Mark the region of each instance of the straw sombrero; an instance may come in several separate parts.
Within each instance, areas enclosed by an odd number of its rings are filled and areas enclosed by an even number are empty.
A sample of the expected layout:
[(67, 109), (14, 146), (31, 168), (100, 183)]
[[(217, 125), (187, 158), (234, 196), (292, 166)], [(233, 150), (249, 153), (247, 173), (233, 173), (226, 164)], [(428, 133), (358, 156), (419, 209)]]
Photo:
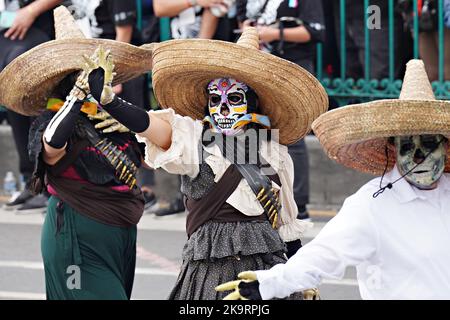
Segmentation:
[(67, 75), (77, 70), (81, 70), (84, 62), (82, 58), (83, 54), (91, 55), (100, 45), (111, 52), (117, 74), (114, 80), (114, 84), (121, 83), (136, 77), (143, 73), (151, 70), (152, 53), (151, 46), (139, 47), (117, 41), (102, 39), (87, 39), (81, 32), (67, 8), (60, 6), (54, 10), (56, 39), (42, 44), (30, 50), (13, 60), (0, 74), (0, 104), (6, 107), (24, 115), (37, 115), (46, 104), (47, 99), (57, 84)]
[[(422, 60), (412, 60), (408, 63), (399, 99), (384, 100), (348, 106), (330, 111), (322, 115), (313, 123), (312, 127), (315, 133), (329, 157), (346, 166), (363, 172), (381, 175), (386, 167), (386, 146), (388, 146), (389, 162), (389, 171), (396, 161), (393, 147), (387, 143), (387, 138), (393, 136), (403, 136), (429, 134), (440, 134), (450, 138), (450, 102), (436, 100)], [(448, 160), (445, 171), (450, 173), (450, 164)]]
[(154, 48), (153, 61), (153, 85), (157, 99), (163, 108), (173, 108), (177, 113), (197, 119), (204, 119), (204, 108), (207, 103), (206, 86), (211, 80), (221, 77), (231, 77), (245, 83), (255, 90), (260, 100), (262, 113), (270, 117), (272, 128), (281, 130), (279, 138), (282, 144), (288, 144), (296, 142), (310, 131), (311, 122), (328, 109), (328, 98), (325, 90), (316, 78), (298, 65), (259, 50), (259, 41), (257, 32), (255, 28), (246, 28), (237, 44), (215, 40), (195, 39), (168, 41), (160, 44)]

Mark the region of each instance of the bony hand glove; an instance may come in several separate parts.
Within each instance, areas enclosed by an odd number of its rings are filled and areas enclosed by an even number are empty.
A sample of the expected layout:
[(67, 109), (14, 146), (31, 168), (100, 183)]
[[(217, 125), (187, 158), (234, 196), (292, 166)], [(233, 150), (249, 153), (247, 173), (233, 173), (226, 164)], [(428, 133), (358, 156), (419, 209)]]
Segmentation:
[(112, 102), (115, 95), (112, 88), (112, 82), (115, 75), (113, 71), (115, 66), (114, 65), (109, 50), (105, 51), (101, 46), (96, 51), (97, 60), (84, 56), (85, 62), (85, 72), (88, 73), (88, 81), (91, 95), (102, 105), (106, 105)]
[(215, 290), (221, 292), (223, 291), (234, 290), (234, 291), (226, 296), (223, 300), (262, 300), (259, 290), (259, 283), (256, 276), (256, 273), (252, 271), (245, 271), (238, 274), (239, 280), (232, 281), (224, 283), (216, 287)]
[[(75, 83), (68, 97), (74, 97), (78, 100), (84, 100), (89, 95), (90, 91), (88, 81), (88, 75), (91, 70), (88, 64), (86, 63), (83, 68), (83, 71), (79, 73)], [(98, 48), (90, 58), (86, 55), (82, 57), (87, 61), (93, 66), (98, 64), (99, 49)]]
[(122, 124), (118, 122), (118, 121), (111, 117), (111, 115), (105, 111), (103, 111), (94, 115), (90, 115), (88, 116), (90, 120), (94, 120), (101, 121), (95, 125), (96, 130), (97, 129), (101, 129), (102, 132), (105, 133), (119, 132), (122, 133), (126, 132), (130, 132), (130, 130)]
[(303, 299), (306, 300), (321, 300), (319, 290), (316, 288), (313, 289), (304, 290), (303, 293)]

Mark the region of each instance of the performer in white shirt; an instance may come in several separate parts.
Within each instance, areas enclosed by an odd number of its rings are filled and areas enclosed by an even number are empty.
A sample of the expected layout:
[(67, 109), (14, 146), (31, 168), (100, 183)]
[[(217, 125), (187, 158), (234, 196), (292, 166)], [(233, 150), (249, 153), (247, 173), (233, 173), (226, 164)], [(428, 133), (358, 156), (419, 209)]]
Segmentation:
[(317, 287), (323, 279), (342, 279), (347, 266), (356, 266), (360, 292), (363, 299), (450, 299), (450, 252), (448, 245), (450, 238), (450, 187), (448, 155), (448, 139), (450, 132), (450, 102), (436, 101), (422, 61), (413, 59), (408, 65), (399, 100), (384, 100), (349, 106), (328, 112), (317, 119), (313, 124), (313, 129), (329, 157), (342, 164), (360, 171), (382, 175), (368, 183), (345, 201), (341, 210), (323, 229), (315, 239), (303, 247), (285, 264), (276, 265), (269, 270), (241, 272), (238, 280), (220, 285), (216, 290), (221, 291), (234, 290), (226, 299), (267, 299), (284, 297), (293, 292)]
[[(300, 139), (309, 132), (313, 120), (326, 111), (328, 102), (325, 90), (311, 74), (293, 63), (260, 51), (257, 29), (250, 27), (245, 30), (237, 43), (199, 39), (174, 40), (153, 46), (153, 59), (152, 80), (156, 95), (163, 110), (141, 114), (138, 108), (114, 96), (104, 78), (105, 69), (99, 68), (89, 73), (89, 85), (91, 94), (111, 116), (126, 126), (137, 133), (139, 139), (146, 144), (146, 163), (154, 168), (162, 168), (170, 173), (182, 175), (181, 191), (185, 198), (185, 205), (188, 212), (186, 226), (188, 238), (183, 251), (183, 262), (179, 276), (169, 298), (186, 300), (222, 299), (226, 294), (213, 290), (220, 283), (235, 279), (240, 272), (250, 269), (264, 270), (287, 260), (285, 253), (295, 252), (301, 244), (302, 233), (308, 228), (310, 223), (297, 219), (298, 210), (293, 197), (293, 165), (286, 146)], [(279, 141), (275, 137), (279, 132)]]

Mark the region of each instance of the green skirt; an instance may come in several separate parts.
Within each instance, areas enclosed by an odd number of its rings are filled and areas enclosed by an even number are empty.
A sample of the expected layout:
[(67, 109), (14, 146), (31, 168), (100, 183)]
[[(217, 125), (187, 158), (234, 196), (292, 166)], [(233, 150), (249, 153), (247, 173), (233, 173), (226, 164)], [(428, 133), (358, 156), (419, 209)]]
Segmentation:
[(120, 300), (130, 299), (134, 277), (136, 258), (136, 226), (127, 228), (110, 226), (100, 223), (77, 212), (66, 203), (63, 204), (62, 224), (61, 219), (57, 219), (57, 206), (60, 201), (56, 196), (50, 197), (46, 216), (42, 231), (41, 244), (41, 250), (44, 263), (47, 299), (103, 299)]

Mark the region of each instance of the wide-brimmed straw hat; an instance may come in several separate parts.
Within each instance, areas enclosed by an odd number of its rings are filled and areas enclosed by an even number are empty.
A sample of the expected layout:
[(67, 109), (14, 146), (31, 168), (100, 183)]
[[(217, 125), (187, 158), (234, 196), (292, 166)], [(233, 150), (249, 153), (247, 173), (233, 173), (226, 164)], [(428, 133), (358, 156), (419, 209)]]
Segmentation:
[[(388, 143), (388, 137), (433, 134), (440, 134), (450, 138), (450, 102), (436, 100), (429, 80), (426, 73), (424, 63), (420, 60), (412, 60), (408, 63), (399, 99), (383, 100), (343, 107), (328, 112), (322, 115), (313, 123), (312, 127), (328, 156), (339, 163), (362, 172), (378, 175), (382, 174), (387, 164), (386, 153), (386, 147), (388, 148), (389, 162), (389, 171), (393, 167), (396, 161), (396, 157), (393, 146)], [(448, 160), (445, 171), (450, 173), (450, 164)]]
[(168, 41), (160, 44), (154, 48), (153, 61), (153, 85), (156, 96), (161, 106), (165, 108), (172, 108), (179, 114), (189, 116), (195, 119), (204, 119), (204, 109), (207, 104), (206, 85), (215, 78), (227, 77), (234, 78), (249, 85), (258, 95), (262, 112), (270, 118), (273, 129), (280, 129), (279, 139), (282, 144), (290, 144), (297, 141), (309, 132), (313, 120), (328, 109), (328, 98), (325, 90), (316, 78), (298, 65), (259, 50), (259, 38), (255, 28), (246, 28), (237, 43), (232, 43), (215, 40), (195, 39)]
[(42, 44), (30, 50), (13, 60), (0, 74), (0, 104), (6, 107), (24, 115), (37, 115), (41, 109), (45, 107), (48, 98), (58, 83), (66, 76), (74, 71), (81, 70), (84, 63), (83, 54), (92, 55), (99, 46), (111, 51), (117, 74), (113, 84), (122, 83), (151, 70), (152, 54), (151, 46), (139, 47), (117, 41), (102, 39), (87, 39), (77, 26), (72, 16), (66, 7), (60, 6), (54, 10), (56, 39)]

